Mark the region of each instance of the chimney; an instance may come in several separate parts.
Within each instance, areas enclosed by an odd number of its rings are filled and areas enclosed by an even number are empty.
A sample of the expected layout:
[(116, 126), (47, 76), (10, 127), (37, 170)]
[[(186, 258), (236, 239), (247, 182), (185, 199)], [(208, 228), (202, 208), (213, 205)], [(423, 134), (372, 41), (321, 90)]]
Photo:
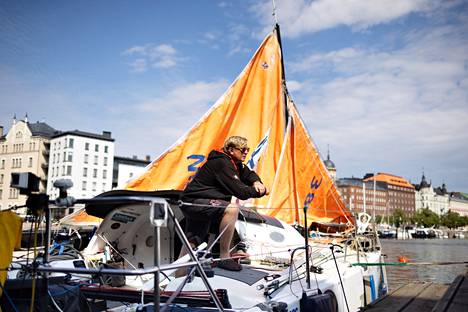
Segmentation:
[(3, 135), (3, 126), (0, 126), (0, 137), (4, 136)]
[(111, 136), (111, 132), (109, 131), (103, 131), (102, 134), (105, 138), (109, 138), (110, 140)]
[(149, 162), (151, 159), (150, 155), (146, 155), (145, 160)]

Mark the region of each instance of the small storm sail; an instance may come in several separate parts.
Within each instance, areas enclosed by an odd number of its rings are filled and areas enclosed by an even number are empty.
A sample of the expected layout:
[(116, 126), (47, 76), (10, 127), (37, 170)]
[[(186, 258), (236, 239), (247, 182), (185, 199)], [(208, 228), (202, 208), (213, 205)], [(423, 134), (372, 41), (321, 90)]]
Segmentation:
[(143, 191), (162, 190), (183, 190), (212, 149), (221, 149), (226, 138), (232, 135), (239, 135), (247, 138), (253, 149), (247, 158), (249, 166), (257, 171), (263, 182), (270, 190), (270, 195), (253, 200), (252, 204), (259, 208), (260, 213), (276, 217), (288, 223), (303, 223), (303, 208), (308, 207), (308, 220), (312, 221), (353, 223), (351, 214), (344, 204), (316, 149), (298, 112), (288, 94), (283, 80), (282, 57), (277, 31), (273, 31), (263, 42), (251, 60), (234, 82), (215, 104), (195, 126), (172, 147), (151, 163), (143, 174), (128, 184), (126, 189)]

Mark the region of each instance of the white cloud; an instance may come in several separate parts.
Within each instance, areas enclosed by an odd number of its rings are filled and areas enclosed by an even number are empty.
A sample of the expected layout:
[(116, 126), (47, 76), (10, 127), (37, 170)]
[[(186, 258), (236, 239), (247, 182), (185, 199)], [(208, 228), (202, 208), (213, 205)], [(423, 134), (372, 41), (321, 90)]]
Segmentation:
[[(452, 181), (452, 186), (467, 187), (464, 176), (468, 173), (466, 162), (468, 156), (468, 126), (468, 40), (465, 34), (468, 22), (460, 25), (443, 26), (410, 33), (404, 39), (405, 43), (402, 48), (390, 51), (350, 47), (325, 53), (313, 53), (291, 64), (293, 75), (306, 75), (309, 80), (303, 81), (296, 100), (313, 136), (322, 146), (331, 145), (339, 159), (334, 159), (337, 166), (342, 166), (342, 176), (354, 174), (375, 168), (379, 171), (389, 171), (417, 180), (422, 166), (432, 169), (434, 179), (436, 183)], [(324, 79), (320, 73), (329, 73)], [(459, 170), (451, 172), (454, 165)]]
[(119, 118), (119, 123), (113, 126), (118, 128), (117, 133), (119, 140), (119, 147), (118, 154), (131, 156), (136, 151), (143, 151), (150, 152), (153, 159), (174, 143), (180, 137), (189, 130), (191, 126), (195, 124), (227, 89), (229, 83), (225, 80), (220, 80), (209, 82), (201, 81), (174, 86), (168, 89), (164, 96), (154, 97), (143, 101), (139, 104), (129, 105), (128, 111), (119, 112), (132, 118)]
[[(280, 23), (283, 27), (283, 32), (286, 37), (297, 37), (306, 33), (310, 33), (343, 25), (351, 27), (357, 30), (366, 29), (371, 26), (389, 22), (414, 12), (433, 10), (441, 1), (431, 0), (371, 0), (318, 0), (314, 1), (298, 0), (279, 0), (277, 3), (277, 16)], [(264, 1), (253, 6), (250, 10), (257, 15), (264, 26), (262, 34), (271, 31), (272, 19), (272, 10), (271, 1)]]
[(228, 86), (226, 79), (213, 82), (197, 82), (176, 86), (165, 95), (161, 97), (150, 99), (137, 106), (141, 109), (146, 111), (175, 113), (184, 115), (183, 118), (191, 115), (195, 111), (203, 111), (205, 110), (215, 103), (216, 99), (220, 97)]
[(249, 53), (252, 51), (245, 46), (246, 42), (246, 37), (250, 37), (251, 33), (250, 29), (246, 26), (241, 24), (231, 25), (227, 37), (230, 46), (228, 55), (231, 56), (238, 53)]
[(301, 89), (303, 86), (304, 85), (300, 82), (295, 80), (288, 80), (287, 82), (288, 90), (291, 92), (297, 91)]
[(177, 66), (181, 62), (187, 59), (179, 56), (179, 52), (170, 44), (164, 44), (156, 45), (151, 43), (143, 46), (135, 46), (128, 49), (123, 52), (122, 55), (130, 57), (136, 57), (136, 59), (129, 63), (131, 67), (134, 72), (143, 72), (148, 70), (151, 68), (169, 68)]

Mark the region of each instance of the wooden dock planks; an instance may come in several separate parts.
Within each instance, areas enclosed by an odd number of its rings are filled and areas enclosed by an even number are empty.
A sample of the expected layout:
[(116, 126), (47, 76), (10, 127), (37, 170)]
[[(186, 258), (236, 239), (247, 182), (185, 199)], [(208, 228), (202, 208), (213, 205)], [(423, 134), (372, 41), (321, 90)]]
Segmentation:
[(456, 278), (449, 288), (445, 293), (443, 297), (437, 304), (431, 312), (464, 312), (468, 311), (468, 279), (466, 273), (465, 275), (461, 275)]
[(442, 297), (449, 286), (444, 284), (436, 284), (429, 282), (413, 282), (405, 285), (395, 290), (378, 302), (369, 306), (364, 310), (373, 312), (406, 311), (430, 311)]
[(377, 312), (388, 312), (392, 311), (407, 312), (411, 311), (430, 312), (464, 312), (468, 311), (468, 279), (466, 274), (457, 277), (451, 285), (428, 282), (415, 282), (407, 284), (397, 289), (381, 299), (365, 308), (364, 311)]

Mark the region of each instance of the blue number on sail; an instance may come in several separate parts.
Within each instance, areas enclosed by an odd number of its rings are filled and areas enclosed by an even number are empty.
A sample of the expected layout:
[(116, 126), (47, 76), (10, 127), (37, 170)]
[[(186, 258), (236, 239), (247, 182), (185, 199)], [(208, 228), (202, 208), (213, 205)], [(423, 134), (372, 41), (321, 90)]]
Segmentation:
[(270, 132), (269, 129), (267, 133), (265, 136), (257, 146), (252, 153), (250, 160), (247, 162), (247, 166), (250, 170), (254, 170), (254, 169), (258, 162), (261, 155), (266, 147), (268, 143), (269, 133)]
[(205, 156), (204, 155), (200, 155), (194, 154), (187, 157), (188, 160), (194, 160), (194, 162), (188, 165), (188, 168), (187, 168), (189, 172), (194, 172), (194, 174), (190, 176), (188, 180), (191, 181), (195, 175), (196, 171), (199, 169), (199, 165), (205, 160)]
[(308, 207), (312, 202), (315, 196), (315, 190), (317, 190), (320, 186), (322, 182), (322, 178), (320, 181), (316, 180), (316, 177), (314, 176), (311, 181), (310, 184), (310, 190), (308, 194), (306, 196), (304, 202), (304, 207)]

